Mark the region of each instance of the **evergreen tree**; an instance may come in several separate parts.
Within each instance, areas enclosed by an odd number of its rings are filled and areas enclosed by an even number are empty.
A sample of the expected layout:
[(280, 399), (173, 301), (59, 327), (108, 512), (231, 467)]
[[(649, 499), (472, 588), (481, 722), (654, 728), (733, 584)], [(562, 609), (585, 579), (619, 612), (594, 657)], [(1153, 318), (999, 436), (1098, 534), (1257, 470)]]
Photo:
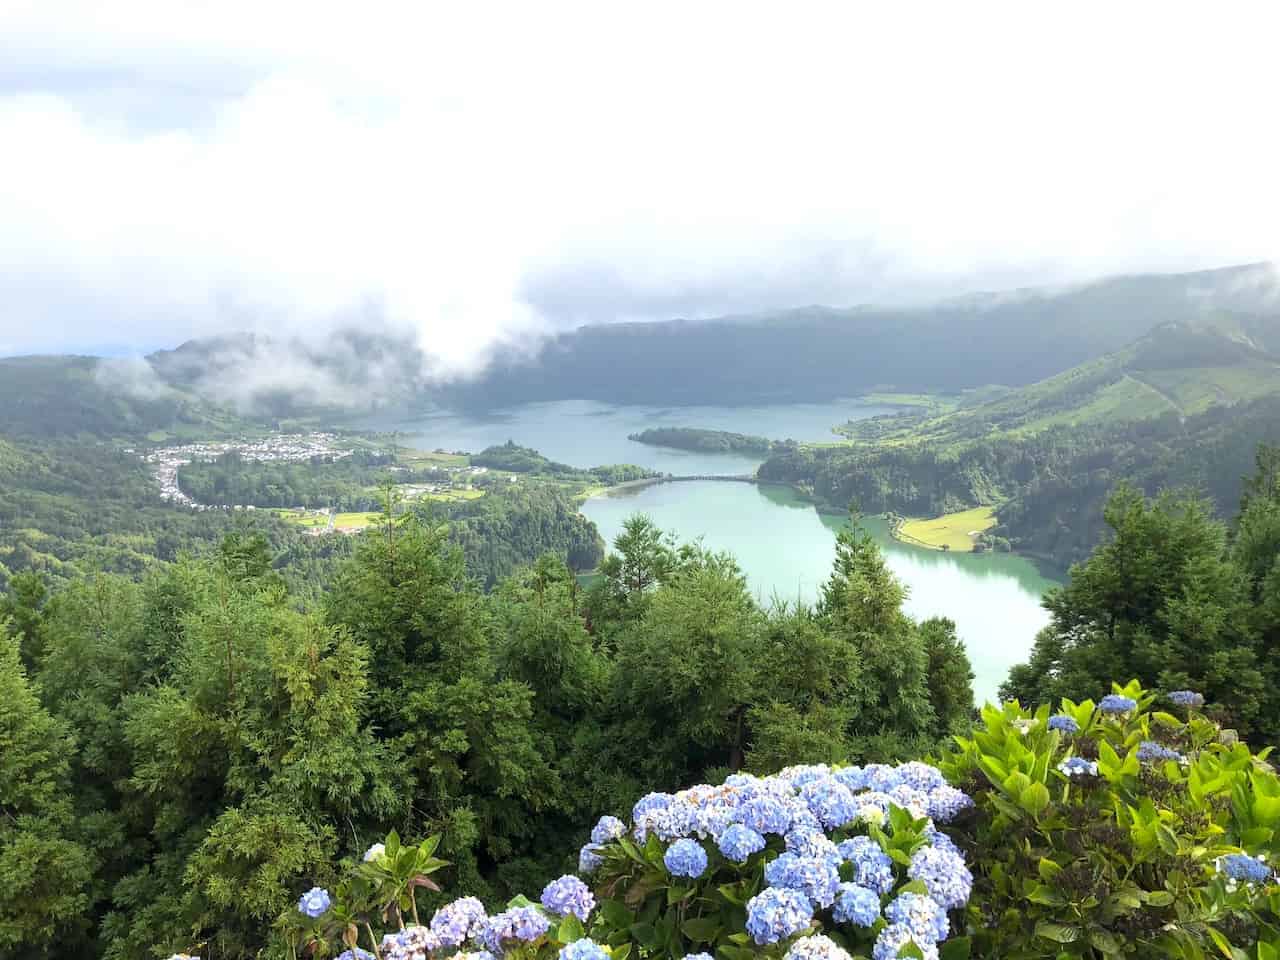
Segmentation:
[(88, 928), (89, 890), (95, 863), (76, 837), (68, 758), (74, 751), (74, 743), (65, 725), (53, 718), (41, 705), (22, 665), (17, 640), (0, 630), (0, 956), (69, 957), (84, 949)]

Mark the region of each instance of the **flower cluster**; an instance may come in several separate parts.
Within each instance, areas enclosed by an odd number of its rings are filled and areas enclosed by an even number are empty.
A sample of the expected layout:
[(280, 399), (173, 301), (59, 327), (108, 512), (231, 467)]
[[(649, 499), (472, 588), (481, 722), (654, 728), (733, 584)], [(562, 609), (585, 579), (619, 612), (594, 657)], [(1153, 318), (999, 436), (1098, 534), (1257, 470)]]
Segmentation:
[(411, 925), (397, 932), (384, 936), (380, 946), (381, 957), (385, 960), (425, 960), (434, 951), (440, 949), (442, 945), (438, 937), (427, 927), (416, 925)]
[(1240, 883), (1252, 884), (1267, 883), (1273, 876), (1275, 871), (1260, 857), (1252, 857), (1246, 854), (1230, 854), (1220, 859), (1218, 863), (1218, 869), (1228, 877), (1229, 884)]
[(945, 909), (961, 908), (969, 901), (974, 878), (960, 855), (954, 851), (932, 846), (923, 846), (912, 855), (908, 875), (911, 879), (923, 882), (928, 890), (929, 896)]
[(565, 875), (546, 885), (541, 895), (541, 904), (551, 913), (560, 917), (572, 915), (585, 923), (595, 906), (595, 899), (589, 888), (577, 876)]
[(331, 898), (327, 891), (319, 887), (314, 887), (302, 895), (298, 903), (298, 911), (313, 919), (318, 918), (328, 911), (331, 905)]
[(375, 960), (375, 955), (358, 947), (352, 947), (337, 955), (336, 960)]
[(368, 848), (363, 856), (363, 862), (373, 862), (386, 855), (386, 849), (384, 843), (375, 843)]
[(1079, 731), (1079, 724), (1074, 718), (1066, 714), (1057, 714), (1050, 717), (1048, 721), (1048, 729), (1055, 730), (1069, 736), (1073, 735)]
[(483, 904), (476, 897), (464, 897), (438, 909), (430, 922), (430, 931), (441, 944), (448, 946), (460, 946), (465, 940), (481, 935), (487, 923), (487, 918)]
[(676, 841), (669, 847), (664, 856), (664, 863), (669, 872), (674, 876), (693, 878), (700, 876), (706, 870), (708, 863), (707, 853), (699, 843), (691, 839), (685, 838)]
[(717, 841), (718, 849), (727, 859), (739, 863), (745, 862), (751, 855), (765, 848), (766, 842), (762, 835), (744, 824), (736, 823), (729, 826), (720, 836)]
[(550, 921), (543, 913), (533, 906), (512, 907), (488, 919), (479, 938), (487, 951), (495, 955), (500, 955), (504, 952), (506, 944), (514, 942), (532, 942), (546, 934), (550, 926)]
[(1058, 765), (1057, 769), (1066, 776), (1072, 778), (1080, 776), (1098, 777), (1098, 764), (1094, 761), (1090, 761), (1078, 756), (1073, 756), (1065, 759)]
[(1204, 705), (1205, 699), (1203, 695), (1197, 692), (1186, 690), (1172, 691), (1168, 695), (1169, 701), (1178, 706), (1187, 707), (1199, 707)]
[(598, 944), (588, 939), (580, 939), (563, 947), (559, 953), (559, 960), (609, 960), (609, 953)]
[(833, 917), (837, 922), (862, 927), (872, 927), (880, 916), (881, 906), (880, 896), (875, 890), (852, 883), (842, 883), (833, 909)]
[(885, 918), (892, 924), (903, 924), (911, 930), (913, 937), (920, 941), (937, 942), (946, 938), (949, 931), (949, 922), (945, 911), (933, 898), (910, 892), (903, 892), (884, 909)]
[(1103, 697), (1097, 706), (1100, 711), (1107, 714), (1120, 715), (1133, 712), (1137, 707), (1136, 701), (1132, 698), (1117, 694), (1110, 694)]
[(821, 935), (811, 935), (797, 940), (790, 948), (784, 956), (784, 960), (851, 960), (850, 954), (829, 938)]
[(1155, 762), (1169, 760), (1180, 761), (1184, 759), (1181, 753), (1150, 740), (1140, 742), (1137, 753), (1138, 760), (1146, 762)]
[(813, 916), (813, 908), (808, 898), (797, 890), (769, 886), (748, 901), (746, 930), (757, 944), (762, 945), (776, 943), (808, 928)]

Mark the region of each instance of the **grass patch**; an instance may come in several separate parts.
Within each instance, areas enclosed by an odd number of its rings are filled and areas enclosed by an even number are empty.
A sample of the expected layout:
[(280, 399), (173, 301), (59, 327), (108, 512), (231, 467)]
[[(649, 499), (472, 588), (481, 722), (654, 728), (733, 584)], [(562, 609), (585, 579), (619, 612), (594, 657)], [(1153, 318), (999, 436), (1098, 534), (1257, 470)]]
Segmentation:
[(367, 511), (365, 512), (339, 513), (335, 519), (335, 528), (341, 530), (350, 530), (361, 529), (376, 524), (382, 516), (381, 512), (375, 511)]
[(931, 519), (913, 519), (904, 521), (896, 533), (906, 542), (956, 552), (971, 552), (977, 535), (991, 528), (996, 522), (994, 508), (987, 506), (945, 515)]
[(306, 528), (323, 527), (328, 525), (328, 516), (308, 511), (280, 509), (274, 511), (275, 515), (287, 522)]

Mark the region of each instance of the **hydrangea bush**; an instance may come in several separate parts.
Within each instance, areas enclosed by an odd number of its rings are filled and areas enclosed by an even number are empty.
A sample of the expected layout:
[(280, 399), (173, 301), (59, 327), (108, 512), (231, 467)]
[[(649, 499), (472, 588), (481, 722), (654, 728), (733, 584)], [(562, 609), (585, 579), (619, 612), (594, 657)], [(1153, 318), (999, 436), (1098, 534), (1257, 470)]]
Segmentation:
[(668, 957), (689, 960), (927, 960), (1151, 957), (1280, 960), (1280, 886), (1274, 865), (1280, 844), (1280, 782), (1267, 762), (1202, 716), (1203, 696), (1178, 690), (1161, 698), (1132, 684), (1099, 699), (1028, 712), (1015, 703), (984, 709), (979, 726), (946, 751), (938, 765), (795, 766), (768, 777), (734, 773), (722, 784), (646, 795), (628, 817), (602, 816), (579, 851), (579, 873), (550, 881), (536, 902), (519, 896), (491, 915), (475, 897), (457, 899), (419, 918), (416, 890), (439, 890), (429, 876), (446, 864), (435, 857), (436, 839), (407, 847), (393, 834), (369, 849), (336, 890), (308, 889), (279, 925), (292, 955), (359, 960), (621, 960)]
[(1198, 712), (1205, 699), (1193, 691), (1176, 691), (1162, 698), (1132, 683), (1094, 702), (1063, 701), (1058, 712), (1045, 707), (1031, 713), (1014, 704), (983, 709), (980, 726), (947, 753), (940, 765), (950, 781), (962, 785), (977, 803), (977, 815), (965, 819), (954, 833), (976, 876), (964, 923), (972, 931), (974, 956), (1011, 958), (1127, 956), (1275, 960), (1280, 939), (1280, 891), (1273, 866), (1280, 848), (1280, 782), (1266, 760), (1267, 750), (1256, 755)]
[(973, 878), (956, 846), (937, 828), (972, 807), (969, 797), (947, 784), (938, 768), (914, 761), (896, 767), (792, 767), (768, 778), (736, 773), (720, 786), (701, 785), (673, 794), (649, 794), (635, 805), (629, 822), (602, 816), (579, 855), (584, 878), (568, 874), (548, 883), (536, 903), (520, 896), (491, 916), (479, 901), (466, 896), (441, 907), (426, 923), (417, 914), (416, 887), (436, 888), (428, 875), (446, 864), (434, 857), (435, 838), (417, 847), (402, 846), (395, 834), (370, 849), (332, 896), (318, 887), (305, 892), (281, 924), (295, 953), (349, 960), (370, 955), (386, 960), (498, 960), (625, 960), (629, 957), (685, 957), (689, 960), (746, 960), (764, 955), (795, 960), (967, 957), (967, 937), (954, 935), (950, 914), (960, 920)]

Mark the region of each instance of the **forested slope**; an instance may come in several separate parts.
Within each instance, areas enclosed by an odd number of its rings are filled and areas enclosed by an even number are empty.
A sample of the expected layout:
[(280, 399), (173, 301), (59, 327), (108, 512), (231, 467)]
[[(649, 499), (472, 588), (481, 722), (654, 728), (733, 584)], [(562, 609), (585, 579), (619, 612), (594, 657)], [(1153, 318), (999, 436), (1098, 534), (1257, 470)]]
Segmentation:
[(837, 446), (788, 446), (760, 467), (761, 478), (798, 483), (829, 509), (844, 509), (851, 501), (864, 511), (933, 516), (977, 505), (999, 505), (997, 535), (1006, 537), (1019, 549), (1064, 567), (1088, 554), (1103, 532), (1102, 508), (1109, 491), (1122, 479), (1151, 494), (1167, 486), (1189, 486), (1207, 493), (1224, 515), (1234, 509), (1258, 442), (1280, 442), (1280, 365), (1254, 338), (1240, 337), (1237, 325), (1166, 324), (1121, 351), (1000, 397), (940, 415), (909, 415), (852, 423), (853, 443)]

